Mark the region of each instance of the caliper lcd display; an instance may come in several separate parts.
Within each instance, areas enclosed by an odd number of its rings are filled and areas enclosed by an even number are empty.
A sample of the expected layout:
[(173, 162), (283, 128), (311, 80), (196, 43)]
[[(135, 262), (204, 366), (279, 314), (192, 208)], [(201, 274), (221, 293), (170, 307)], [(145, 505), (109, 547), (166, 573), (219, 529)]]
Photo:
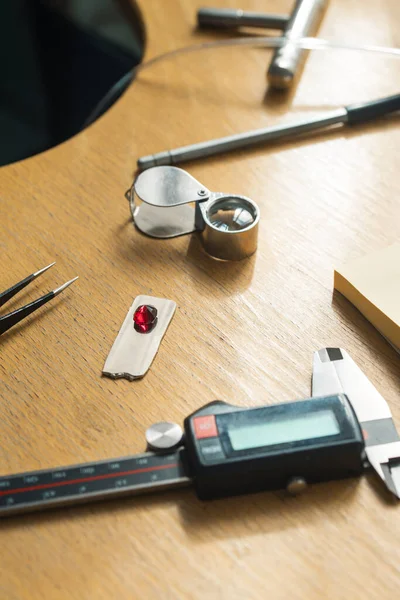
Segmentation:
[(249, 424), (236, 428), (228, 428), (227, 432), (233, 450), (237, 451), (300, 441), (304, 440), (336, 435), (340, 433), (340, 427), (333, 411), (328, 409), (306, 414), (276, 415), (267, 421)]

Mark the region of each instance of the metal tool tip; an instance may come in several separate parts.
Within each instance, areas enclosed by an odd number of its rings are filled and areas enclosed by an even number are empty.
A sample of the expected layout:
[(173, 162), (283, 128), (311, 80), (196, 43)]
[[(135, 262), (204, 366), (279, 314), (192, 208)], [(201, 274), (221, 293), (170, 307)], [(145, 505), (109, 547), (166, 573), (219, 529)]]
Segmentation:
[(80, 277), (78, 276), (74, 278), (65, 283), (58, 288), (54, 290), (53, 291), (54, 296), (58, 295), (60, 293), (74, 282)]
[(55, 261), (53, 262), (47, 266), (39, 270), (32, 275), (35, 277), (36, 277), (40, 275), (49, 269), (57, 263)]
[(154, 159), (153, 155), (149, 155), (149, 156), (142, 157), (137, 160), (137, 165), (139, 169), (143, 171), (149, 168), (156, 166), (157, 163)]

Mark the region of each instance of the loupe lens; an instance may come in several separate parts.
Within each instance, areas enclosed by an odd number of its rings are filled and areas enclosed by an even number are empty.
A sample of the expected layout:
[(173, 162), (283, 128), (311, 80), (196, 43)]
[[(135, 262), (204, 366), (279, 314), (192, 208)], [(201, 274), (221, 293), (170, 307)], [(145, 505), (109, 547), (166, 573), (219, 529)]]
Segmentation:
[(207, 217), (212, 226), (221, 231), (241, 231), (251, 226), (255, 221), (257, 217), (255, 208), (243, 198), (225, 197), (211, 205), (207, 212)]

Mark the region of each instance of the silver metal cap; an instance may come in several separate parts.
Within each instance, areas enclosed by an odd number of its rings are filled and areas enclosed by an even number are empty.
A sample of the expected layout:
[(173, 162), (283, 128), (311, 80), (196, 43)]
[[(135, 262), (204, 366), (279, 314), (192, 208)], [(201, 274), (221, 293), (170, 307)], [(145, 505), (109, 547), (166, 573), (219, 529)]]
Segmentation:
[(183, 435), (182, 429), (178, 424), (171, 422), (158, 422), (149, 427), (146, 431), (145, 435), (148, 448), (156, 451), (170, 449), (174, 448), (181, 444)]

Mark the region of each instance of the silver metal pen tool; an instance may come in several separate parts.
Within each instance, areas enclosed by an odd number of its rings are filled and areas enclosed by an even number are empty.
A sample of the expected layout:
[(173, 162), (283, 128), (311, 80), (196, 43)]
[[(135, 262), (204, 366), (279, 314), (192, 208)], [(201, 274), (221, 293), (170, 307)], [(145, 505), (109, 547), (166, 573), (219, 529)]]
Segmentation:
[(312, 391), (312, 396), (325, 396), (331, 394), (343, 393), (347, 395), (362, 429), (365, 441), (365, 453), (371, 466), (392, 493), (400, 500), (400, 438), (395, 426), (390, 409), (387, 403), (361, 370), (351, 358), (348, 353), (340, 348), (325, 348), (314, 353)]
[(373, 120), (390, 113), (400, 110), (400, 94), (373, 101), (340, 108), (321, 116), (294, 123), (259, 129), (194, 144), (153, 154), (139, 158), (137, 162), (139, 169), (144, 170), (154, 166), (167, 165), (176, 165), (186, 161), (195, 160), (241, 149), (254, 147), (283, 139), (290, 139), (301, 134), (324, 129), (336, 125), (352, 125)]

